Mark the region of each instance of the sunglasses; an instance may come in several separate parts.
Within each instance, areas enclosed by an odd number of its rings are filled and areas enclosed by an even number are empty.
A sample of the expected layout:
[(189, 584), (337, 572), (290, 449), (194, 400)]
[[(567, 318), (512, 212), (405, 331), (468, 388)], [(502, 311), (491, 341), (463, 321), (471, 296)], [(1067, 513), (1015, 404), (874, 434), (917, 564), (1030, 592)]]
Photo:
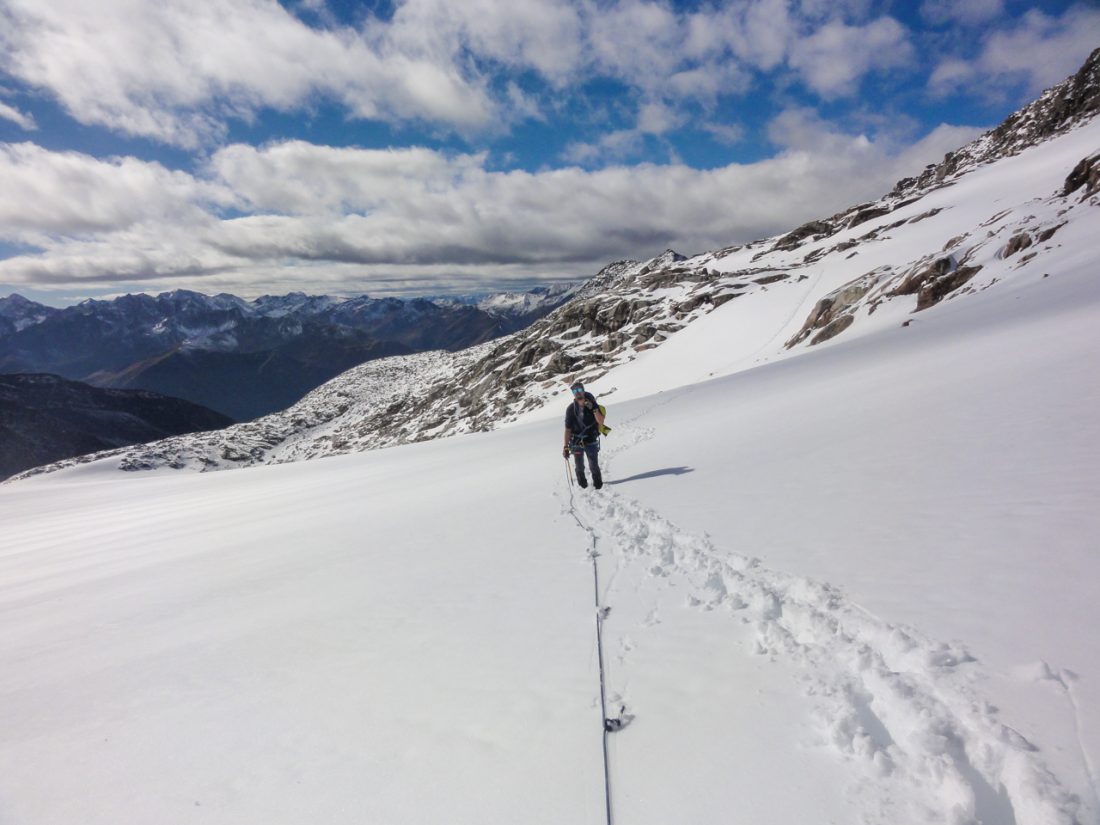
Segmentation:
[(582, 389), (572, 389), (572, 393), (575, 395), (582, 395), (584, 394), (584, 390)]

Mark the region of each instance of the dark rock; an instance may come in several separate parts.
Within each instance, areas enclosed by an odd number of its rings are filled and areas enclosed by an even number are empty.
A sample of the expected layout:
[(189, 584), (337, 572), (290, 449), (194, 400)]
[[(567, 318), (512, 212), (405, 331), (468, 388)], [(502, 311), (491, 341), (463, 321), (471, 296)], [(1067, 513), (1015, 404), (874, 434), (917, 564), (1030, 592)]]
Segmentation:
[(970, 280), (982, 269), (981, 265), (959, 267), (949, 274), (933, 280), (922, 287), (918, 293), (918, 297), (916, 311), (921, 311), (940, 302), (945, 297), (962, 286)]
[(819, 239), (836, 231), (834, 225), (822, 220), (817, 220), (806, 223), (779, 239), (774, 245), (773, 250), (790, 250), (798, 247), (809, 238)]
[(927, 284), (941, 278), (953, 271), (956, 265), (953, 257), (944, 257), (936, 260), (931, 264), (908, 275), (895, 289), (887, 294), (891, 297), (916, 294)]
[(828, 340), (838, 335), (850, 326), (855, 320), (853, 315), (842, 315), (824, 327), (810, 342), (811, 346)]
[(1039, 234), (1036, 239), (1036, 243), (1044, 243), (1050, 240), (1059, 229), (1066, 225), (1064, 222), (1055, 226), (1047, 228), (1040, 233)]
[(788, 349), (803, 341), (816, 330), (821, 330), (811, 341), (811, 345), (835, 336), (848, 327), (854, 320), (853, 309), (878, 281), (877, 273), (868, 273), (830, 293), (816, 303), (799, 332), (784, 344)]
[(1013, 236), (1009, 241), (1005, 248), (1003, 255), (1004, 258), (1009, 258), (1018, 252), (1031, 246), (1033, 242), (1030, 236), (1027, 232), (1020, 232)]
[(755, 283), (761, 285), (766, 285), (790, 278), (789, 273), (779, 273), (777, 274), (752, 280)]
[(1100, 154), (1081, 159), (1066, 179), (1062, 192), (1062, 196), (1068, 196), (1084, 186), (1085, 191), (1082, 197), (1086, 199), (1100, 190)]
[(962, 235), (956, 236), (947, 241), (942, 250), (942, 251), (946, 251), (952, 248), (956, 247), (969, 237), (968, 233)]
[(716, 295), (712, 298), (712, 302), (715, 308), (720, 306), (727, 302), (744, 294), (743, 292), (729, 292)]
[(848, 228), (854, 227), (873, 219), (889, 214), (893, 209), (883, 206), (876, 206), (858, 211), (847, 223)]
[(932, 217), (938, 214), (942, 211), (942, 208), (935, 208), (914, 217), (907, 222), (913, 224), (917, 223)]

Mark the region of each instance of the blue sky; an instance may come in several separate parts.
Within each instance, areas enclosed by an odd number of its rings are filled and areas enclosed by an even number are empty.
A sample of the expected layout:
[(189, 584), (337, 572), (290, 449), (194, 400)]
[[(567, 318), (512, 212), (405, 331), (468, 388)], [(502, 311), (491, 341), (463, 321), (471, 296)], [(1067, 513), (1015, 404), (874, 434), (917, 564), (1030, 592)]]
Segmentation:
[(363, 2), (312, 0), (100, 0), (0, 0), (0, 296), (13, 291), (58, 305), (97, 295), (185, 288), (250, 296), (299, 290), (316, 293), (429, 294), (508, 288), (592, 274), (611, 259), (648, 257), (670, 246), (687, 254), (760, 237), (875, 196), (976, 135), (1072, 72), (1100, 42), (1098, 3), (1001, 0), (739, 0), (725, 3), (648, 0), (418, 0)]

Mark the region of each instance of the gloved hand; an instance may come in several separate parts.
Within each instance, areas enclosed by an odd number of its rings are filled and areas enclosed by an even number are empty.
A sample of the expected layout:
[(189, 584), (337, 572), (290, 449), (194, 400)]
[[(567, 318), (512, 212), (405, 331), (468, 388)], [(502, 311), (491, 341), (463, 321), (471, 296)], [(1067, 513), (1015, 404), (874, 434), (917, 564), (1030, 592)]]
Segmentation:
[(562, 451), (563, 457), (564, 458), (568, 459), (570, 454), (570, 451), (568, 446), (564, 446)]

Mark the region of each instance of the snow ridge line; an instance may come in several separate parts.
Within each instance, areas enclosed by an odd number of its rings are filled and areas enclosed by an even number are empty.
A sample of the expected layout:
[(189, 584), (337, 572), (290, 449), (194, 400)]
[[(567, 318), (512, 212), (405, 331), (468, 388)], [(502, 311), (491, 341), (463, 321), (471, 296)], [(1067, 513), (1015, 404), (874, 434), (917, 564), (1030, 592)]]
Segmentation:
[(601, 715), (603, 764), (604, 776), (606, 825), (613, 825), (609, 752), (608, 741), (609, 731), (607, 726), (606, 677), (602, 627), (606, 612), (601, 604), (598, 560), (600, 556), (598, 545), (599, 538), (594, 530), (583, 522), (578, 512), (572, 484), (569, 486), (569, 511), (580, 528), (585, 531), (589, 538), (589, 546), (585, 552), (591, 561), (593, 570), (594, 602), (599, 678), (599, 688)]
[[(655, 511), (607, 489), (571, 505), (578, 522), (598, 540), (626, 562), (643, 562), (657, 580), (680, 574), (691, 584), (690, 604), (702, 610), (722, 610), (755, 629), (754, 654), (791, 660), (801, 668), (805, 694), (814, 703), (819, 745), (836, 751), (856, 768), (855, 790), (864, 799), (872, 798), (882, 822), (1011, 823), (1015, 825), (1080, 825), (1081, 804), (1046, 767), (1033, 744), (997, 718), (997, 710), (975, 694), (971, 686), (981, 675), (976, 661), (961, 645), (934, 642), (911, 629), (889, 623), (847, 600), (836, 587), (765, 568), (757, 559), (717, 549), (707, 537), (687, 534)], [(620, 425), (625, 448), (647, 437), (646, 430), (631, 435)], [(897, 800), (909, 800), (902, 811)]]

